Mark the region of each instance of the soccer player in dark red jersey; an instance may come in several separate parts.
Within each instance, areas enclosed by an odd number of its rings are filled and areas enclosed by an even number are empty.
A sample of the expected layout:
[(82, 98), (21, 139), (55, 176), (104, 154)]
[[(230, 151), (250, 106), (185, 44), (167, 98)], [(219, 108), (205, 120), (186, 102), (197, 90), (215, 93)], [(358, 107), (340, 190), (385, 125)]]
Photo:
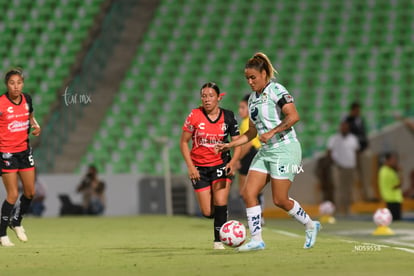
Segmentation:
[[(0, 232), (0, 244), (7, 247), (14, 246), (7, 235), (7, 227), (10, 227), (16, 234), (19, 240), (25, 242), (28, 240), (24, 229), (21, 225), (22, 218), (29, 208), (35, 192), (35, 172), (34, 161), (31, 148), (29, 144), (29, 133), (31, 128), (33, 129), (32, 134), (36, 136), (40, 135), (41, 129), (34, 116), (31, 97), (22, 91), (24, 84), (24, 78), (22, 70), (18, 67), (7, 72), (5, 76), (5, 83), (7, 88), (7, 92), (0, 96), (0, 161), (2, 178), (7, 194), (6, 200), (3, 203), (1, 209)], [(20, 203), (14, 208), (19, 195), (18, 188), (18, 179), (18, 175), (23, 185), (23, 193), (20, 198)]]
[[(202, 102), (202, 106), (191, 111), (184, 124), (180, 142), (180, 148), (188, 168), (188, 174), (192, 182), (196, 195), (197, 200), (203, 215), (208, 218), (214, 218), (214, 249), (225, 249), (219, 238), (219, 231), (221, 227), (227, 220), (227, 208), (230, 186), (233, 176), (236, 171), (236, 164), (240, 154), (240, 147), (234, 148), (234, 158), (231, 157), (229, 152), (217, 153), (214, 145), (228, 142), (228, 135), (233, 140), (239, 138), (239, 133), (238, 124), (233, 112), (219, 107), (219, 102), (222, 97), (218, 86), (214, 83), (209, 82), (203, 85), (200, 92)], [(192, 148), (190, 152), (188, 143), (192, 139)]]

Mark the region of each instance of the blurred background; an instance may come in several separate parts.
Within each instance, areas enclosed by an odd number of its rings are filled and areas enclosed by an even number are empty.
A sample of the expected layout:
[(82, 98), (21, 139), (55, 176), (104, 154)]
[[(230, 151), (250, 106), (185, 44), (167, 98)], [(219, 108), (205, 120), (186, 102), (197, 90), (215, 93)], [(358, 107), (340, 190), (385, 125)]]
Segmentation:
[[(191, 186), (186, 179), (187, 170), (178, 146), (182, 123), (190, 111), (199, 105), (199, 89), (203, 83), (214, 80), (226, 94), (220, 106), (237, 112), (238, 103), (244, 95), (250, 92), (243, 73), (245, 63), (257, 50), (266, 53), (278, 71), (277, 79), (294, 95), (301, 120), (295, 127), (303, 147), (304, 171), (298, 176), (291, 193), (303, 203), (315, 206), (322, 201), (320, 184), (314, 174), (316, 159), (326, 151), (328, 138), (338, 131), (339, 123), (348, 113), (352, 102), (359, 101), (370, 143), (363, 160), (365, 199), (355, 195), (354, 213), (373, 211), (380, 203), (376, 178), (381, 154), (386, 151), (398, 151), (404, 178), (403, 187), (410, 188), (410, 172), (414, 167), (414, 135), (394, 116), (409, 117), (414, 115), (414, 2), (410, 0), (294, 0), (211, 0), (207, 1), (187, 0), (13, 0), (0, 2), (0, 62), (3, 73), (15, 66), (23, 67), (25, 74), (25, 92), (33, 96), (36, 116), (44, 131), (39, 139), (32, 138), (39, 176), (47, 186), (45, 215), (58, 215), (61, 202), (57, 196), (67, 194), (74, 201), (81, 201), (76, 189), (91, 163), (95, 165), (106, 186), (106, 215), (118, 215), (165, 212), (172, 208), (174, 214), (196, 214)], [(269, 198), (266, 202), (268, 216), (278, 215)], [(240, 204), (236, 191), (231, 200), (235, 206)], [(407, 199), (405, 210), (414, 209), (414, 204)], [(167, 200), (170, 190), (172, 203)]]

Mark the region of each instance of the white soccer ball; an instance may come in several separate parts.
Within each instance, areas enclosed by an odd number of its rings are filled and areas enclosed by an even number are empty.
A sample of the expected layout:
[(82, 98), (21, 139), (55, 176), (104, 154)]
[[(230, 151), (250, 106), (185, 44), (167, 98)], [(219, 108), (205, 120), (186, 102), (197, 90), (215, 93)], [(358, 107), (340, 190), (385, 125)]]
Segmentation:
[(391, 224), (392, 220), (392, 215), (388, 208), (380, 208), (374, 213), (373, 218), (374, 223), (378, 226), (387, 226)]
[(319, 206), (319, 211), (320, 215), (333, 215), (336, 209), (334, 204), (330, 201), (323, 201)]
[(240, 222), (235, 220), (230, 220), (223, 224), (220, 230), (220, 241), (226, 245), (233, 247), (237, 247), (243, 244), (246, 239), (246, 229), (244, 225)]

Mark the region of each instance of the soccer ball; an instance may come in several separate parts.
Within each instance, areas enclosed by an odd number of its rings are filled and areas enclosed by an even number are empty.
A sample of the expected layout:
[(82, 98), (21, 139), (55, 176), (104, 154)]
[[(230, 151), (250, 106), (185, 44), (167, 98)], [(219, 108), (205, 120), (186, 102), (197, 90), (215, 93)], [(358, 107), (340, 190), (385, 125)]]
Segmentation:
[(330, 201), (323, 201), (319, 206), (319, 213), (322, 215), (327, 215), (332, 216), (335, 211), (335, 205)]
[(243, 244), (246, 239), (246, 229), (244, 225), (240, 222), (235, 220), (230, 220), (223, 224), (220, 230), (220, 241), (226, 245), (233, 247), (237, 247)]
[(392, 215), (388, 208), (380, 208), (374, 213), (373, 218), (374, 223), (378, 226), (389, 226), (392, 221)]

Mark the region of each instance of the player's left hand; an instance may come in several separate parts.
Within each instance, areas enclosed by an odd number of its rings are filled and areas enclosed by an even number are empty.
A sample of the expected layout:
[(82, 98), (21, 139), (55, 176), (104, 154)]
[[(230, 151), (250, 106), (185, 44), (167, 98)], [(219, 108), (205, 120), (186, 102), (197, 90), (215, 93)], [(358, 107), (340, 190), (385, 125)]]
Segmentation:
[(39, 125), (33, 125), (32, 128), (33, 128), (32, 135), (37, 136), (39, 136), (41, 132), (41, 129)]
[(231, 146), (230, 147), (229, 143), (223, 143), (221, 144), (216, 144), (214, 148), (216, 153), (216, 154), (230, 150)]
[(272, 138), (274, 134), (273, 133), (269, 131), (269, 132), (263, 134), (259, 136), (259, 140), (264, 143), (266, 143)]

